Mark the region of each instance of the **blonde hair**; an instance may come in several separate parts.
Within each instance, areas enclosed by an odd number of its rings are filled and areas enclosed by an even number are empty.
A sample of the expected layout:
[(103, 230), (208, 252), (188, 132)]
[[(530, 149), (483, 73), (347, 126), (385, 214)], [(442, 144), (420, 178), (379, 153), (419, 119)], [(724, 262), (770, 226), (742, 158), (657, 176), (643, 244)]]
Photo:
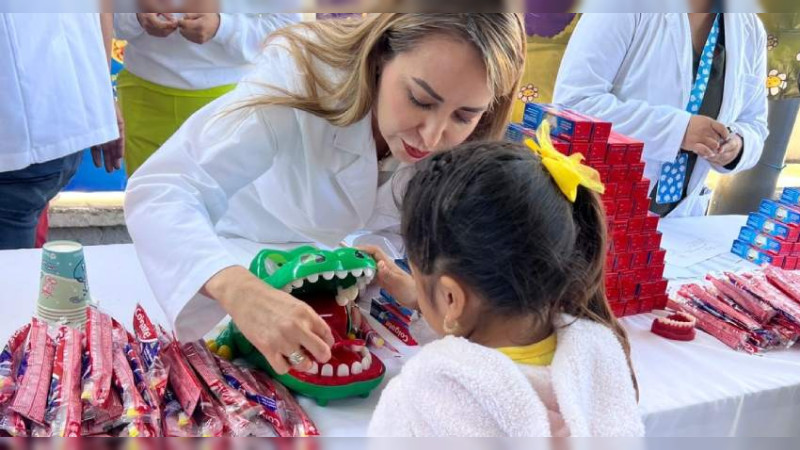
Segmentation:
[[(324, 119), (336, 126), (346, 126), (356, 123), (370, 113), (376, 97), (380, 67), (398, 53), (411, 50), (425, 38), (435, 34), (447, 34), (471, 43), (480, 54), (487, 68), (487, 79), (496, 97), (490, 109), (485, 114), (468, 140), (501, 139), (510, 117), (513, 103), (524, 69), (526, 41), (522, 16), (512, 13), (442, 14), (380, 13), (353, 20), (327, 20), (297, 24), (273, 33), (268, 43), (280, 38), (285, 42), (303, 77), (303, 94), (271, 86), (279, 94), (263, 96), (248, 102), (246, 106), (275, 105), (299, 109)], [(323, 64), (345, 75), (342, 79), (334, 81), (319, 69)]]

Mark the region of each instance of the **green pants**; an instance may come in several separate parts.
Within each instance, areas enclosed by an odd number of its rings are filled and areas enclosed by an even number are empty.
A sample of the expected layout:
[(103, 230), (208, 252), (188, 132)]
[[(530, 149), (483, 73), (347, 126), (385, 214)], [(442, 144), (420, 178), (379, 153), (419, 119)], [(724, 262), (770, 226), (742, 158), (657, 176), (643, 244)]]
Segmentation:
[(188, 91), (161, 86), (147, 81), (127, 71), (122, 71), (118, 78), (118, 92), (120, 104), (125, 122), (125, 159), (127, 174), (131, 175), (160, 147), (164, 144), (193, 113), (217, 98), (232, 90), (236, 85), (226, 85), (204, 90)]

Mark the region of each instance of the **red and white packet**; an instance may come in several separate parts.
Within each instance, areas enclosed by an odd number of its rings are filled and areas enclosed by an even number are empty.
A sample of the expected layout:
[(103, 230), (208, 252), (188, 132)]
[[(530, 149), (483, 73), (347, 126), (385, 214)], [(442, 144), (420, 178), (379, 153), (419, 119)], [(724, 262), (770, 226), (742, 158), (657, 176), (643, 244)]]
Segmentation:
[(17, 387), (17, 378), (16, 374), (25, 351), (25, 347), (31, 326), (30, 322), (13, 334), (0, 355), (0, 406), (8, 403), (13, 397)]
[(162, 432), (164, 437), (195, 437), (200, 435), (198, 428), (191, 415), (185, 413), (175, 395), (170, 388), (166, 389), (164, 399), (164, 405), (162, 409)]
[(275, 428), (281, 437), (298, 437), (319, 436), (319, 432), (315, 424), (299, 404), (286, 387), (274, 381), (265, 373), (258, 370), (244, 368), (245, 372), (249, 372), (258, 383), (263, 391), (273, 395), (277, 402), (278, 411), (283, 411), (285, 419), (282, 429)]
[(112, 320), (110, 316), (100, 311), (95, 307), (88, 307), (87, 312), (86, 332), (88, 359), (88, 366), (83, 388), (82, 399), (92, 406), (102, 408), (107, 402), (110, 394), (113, 371), (113, 347)]
[(32, 434), (37, 437), (81, 437), (82, 420), (81, 381), (83, 346), (83, 334), (80, 330), (62, 325), (58, 330), (48, 404), (46, 415), (46, 424), (37, 427)]
[(777, 311), (773, 308), (745, 290), (737, 288), (729, 279), (721, 278), (717, 278), (709, 275), (706, 278), (717, 290), (729, 298), (748, 313), (762, 325), (766, 324), (775, 317)]
[(182, 345), (183, 351), (186, 358), (220, 404), (224, 411), (223, 416), (230, 425), (232, 436), (246, 436), (248, 428), (253, 418), (259, 415), (260, 407), (250, 401), (240, 392), (229, 385), (218, 368), (214, 355), (210, 352), (202, 341), (197, 341)]
[(117, 390), (121, 394), (121, 398), (124, 410), (123, 420), (128, 423), (136, 421), (146, 420), (150, 417), (152, 412), (148, 404), (145, 402), (137, 388), (132, 370), (121, 344), (115, 343), (113, 351), (113, 383)]
[(27, 350), (18, 374), (19, 386), (11, 406), (11, 410), (39, 424), (44, 424), (55, 350), (53, 339), (49, 336), (47, 323), (35, 318), (33, 318)]
[(704, 287), (694, 284), (685, 285), (681, 288), (681, 292), (686, 296), (692, 296), (702, 303), (703, 303), (737, 323), (747, 330), (753, 331), (763, 328), (758, 322), (746, 313), (739, 311), (721, 299), (719, 291), (714, 286), (708, 286)]
[(749, 332), (723, 320), (696, 306), (691, 298), (687, 298), (684, 293), (679, 291), (675, 296), (669, 300), (668, 305), (673, 310), (685, 312), (696, 318), (697, 322), (697, 327), (716, 338), (726, 345), (735, 350), (741, 350), (751, 354), (758, 353), (760, 349), (750, 342), (750, 332)]
[(8, 405), (0, 407), (0, 437), (28, 437), (28, 428), (26, 423), (22, 416), (12, 411)]
[(88, 408), (84, 408), (84, 417), (82, 433), (85, 436), (103, 434), (123, 424), (124, 409), (119, 394), (113, 388), (104, 407), (98, 408), (94, 407)]
[[(764, 301), (777, 310), (783, 313), (787, 318), (796, 323), (800, 323), (800, 305), (785, 294), (779, 288), (774, 286), (767, 278), (765, 274), (762, 273), (758, 274), (743, 274), (740, 278), (734, 274), (727, 274), (735, 284), (741, 285), (750, 292), (759, 297)], [(788, 290), (791, 286), (785, 286)]]
[(250, 423), (242, 433), (247, 436), (268, 437), (275, 437), (277, 428), (282, 426), (285, 421), (278, 413), (276, 399), (262, 390), (257, 380), (250, 374), (244, 372), (241, 368), (226, 360), (215, 355), (215, 359), (220, 370), (228, 385), (242, 393), (249, 401), (259, 409), (259, 417), (253, 418)]
[(141, 356), (134, 338), (124, 328), (119, 322), (113, 321), (113, 329), (115, 352), (117, 348), (121, 349), (127, 361), (133, 381), (133, 391), (141, 397), (132, 396), (126, 396), (123, 390), (123, 403), (126, 403), (126, 397), (130, 397), (131, 402), (138, 402), (140, 397), (144, 405), (136, 406), (141, 414), (130, 420), (130, 424), (124, 432), (127, 437), (158, 437), (161, 432), (160, 399), (146, 376)]
[(224, 412), (219, 409), (215, 404), (214, 399), (206, 389), (201, 391), (200, 396), (194, 416), (197, 427), (199, 437), (221, 437), (225, 435), (226, 421), (224, 418)]
[(134, 333), (144, 365), (145, 375), (160, 402), (163, 400), (168, 384), (168, 380), (169, 372), (161, 356), (161, 344), (157, 330), (144, 309), (141, 305), (137, 304), (134, 312), (133, 323), (133, 327)]
[[(800, 277), (790, 272), (769, 267), (764, 270), (764, 274), (769, 281), (797, 304), (800, 304)], [(796, 318), (800, 321), (800, 317)]]
[(162, 330), (159, 339), (161, 346), (161, 356), (169, 372), (169, 383), (184, 412), (189, 415), (193, 415), (196, 408), (200, 400), (200, 396), (204, 389), (203, 385), (189, 364), (185, 359), (177, 342), (173, 340)]

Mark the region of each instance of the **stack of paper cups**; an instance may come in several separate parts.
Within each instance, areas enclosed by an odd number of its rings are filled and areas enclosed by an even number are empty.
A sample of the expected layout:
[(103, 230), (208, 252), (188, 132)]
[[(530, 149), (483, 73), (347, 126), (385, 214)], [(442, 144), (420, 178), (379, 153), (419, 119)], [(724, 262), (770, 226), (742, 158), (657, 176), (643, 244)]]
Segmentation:
[(57, 324), (63, 324), (76, 327), (82, 327), (86, 321), (86, 310), (90, 300), (83, 250), (82, 245), (76, 242), (64, 241), (55, 241), (44, 244), (40, 282), (40, 292), (38, 300), (36, 313), (38, 317), (50, 323)]

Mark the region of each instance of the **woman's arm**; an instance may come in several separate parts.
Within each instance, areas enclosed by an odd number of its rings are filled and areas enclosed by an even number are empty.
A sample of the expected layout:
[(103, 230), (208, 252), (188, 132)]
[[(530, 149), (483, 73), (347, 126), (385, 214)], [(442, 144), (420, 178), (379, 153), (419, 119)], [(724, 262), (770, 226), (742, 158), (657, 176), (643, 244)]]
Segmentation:
[(251, 96), (248, 85), (242, 84), (232, 93), (213, 102), (189, 118), (184, 124), (130, 179), (125, 198), (126, 221), (143, 268), (156, 297), (163, 306), (179, 335), (185, 331), (187, 339), (198, 339), (226, 314), (220, 308), (208, 316), (208, 323), (190, 320), (188, 325), (179, 320), (186, 305), (212, 276), (224, 269), (238, 264), (225, 248), (213, 228), (228, 209), (228, 201), (237, 192), (269, 169), (278, 148), (271, 122), (285, 120), (288, 113), (276, 108), (267, 108), (255, 114), (252, 110), (228, 113), (235, 105)]
[[(228, 252), (215, 232), (215, 225), (228, 209), (228, 201), (238, 191), (269, 170), (279, 149), (285, 148), (292, 135), (300, 133), (294, 110), (281, 107), (264, 107), (235, 110), (236, 106), (266, 92), (263, 84), (287, 85), (287, 81), (263, 76), (240, 83), (233, 92), (216, 100), (192, 116), (134, 175), (129, 182), (125, 202), (126, 221), (143, 269), (153, 291), (182, 340), (200, 339), (227, 314), (231, 315), (242, 331), (279, 372), (288, 369), (282, 357), (304, 347), (322, 362), (329, 360), (332, 341), (328, 327), (308, 306), (286, 294), (271, 288), (247, 272)], [(269, 70), (273, 77), (286, 76), (294, 72)], [(278, 139), (278, 129), (284, 138)], [(286, 65), (276, 58), (274, 62)]]

